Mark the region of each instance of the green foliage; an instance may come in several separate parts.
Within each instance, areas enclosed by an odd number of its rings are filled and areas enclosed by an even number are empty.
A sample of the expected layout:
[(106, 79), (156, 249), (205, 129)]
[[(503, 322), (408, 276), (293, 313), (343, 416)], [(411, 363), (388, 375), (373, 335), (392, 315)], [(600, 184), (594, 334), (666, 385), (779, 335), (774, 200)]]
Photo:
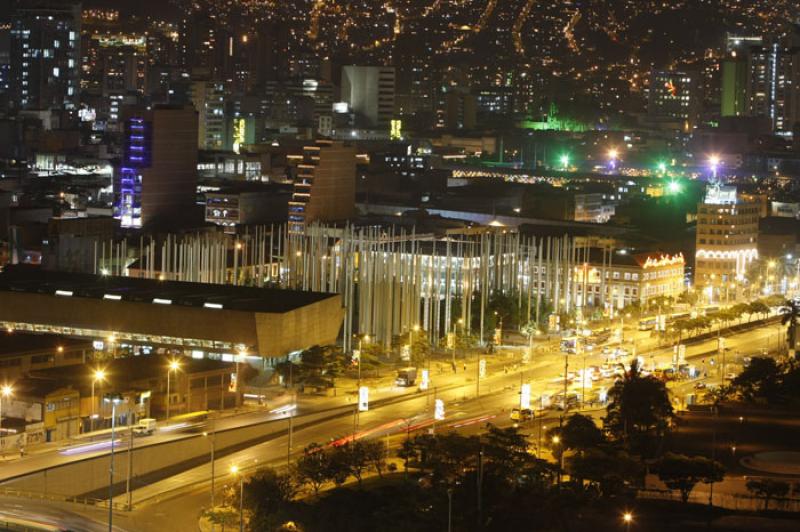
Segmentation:
[(271, 468), (259, 472), (247, 480), (244, 485), (244, 499), (243, 503), (250, 516), (250, 530), (270, 530), (277, 529), (279, 524), (285, 521), (284, 514), (285, 510), (297, 495), (299, 487), (297, 480), (293, 474), (280, 473)]
[(690, 457), (683, 455), (668, 453), (657, 462), (656, 468), (659, 478), (670, 489), (680, 491), (682, 502), (687, 503), (692, 490), (697, 483), (701, 482), (705, 483), (720, 482), (724, 476), (724, 469), (721, 464), (701, 456)]
[(618, 380), (608, 392), (607, 414), (604, 420), (606, 430), (612, 438), (626, 446), (631, 452), (645, 456), (651, 455), (656, 451), (656, 446), (667, 432), (673, 414), (673, 410), (665, 383), (651, 376), (642, 376), (637, 362), (635, 359), (622, 379)]
[(749, 365), (733, 380), (732, 385), (735, 391), (746, 401), (756, 402), (757, 401), (774, 402), (779, 398), (781, 370), (774, 359), (765, 357), (753, 357)]
[(349, 358), (339, 349), (335, 346), (314, 346), (300, 353), (300, 360), (299, 364), (292, 361), (286, 360), (276, 364), (275, 369), (283, 378), (285, 382), (290, 382), (296, 384), (325, 387), (333, 386), (335, 378), (339, 376), (350, 362)]
[(299, 481), (310, 486), (317, 495), (322, 485), (330, 479), (330, 455), (323, 447), (316, 443), (312, 443), (303, 450), (303, 455), (296, 461), (295, 468), (296, 475)]

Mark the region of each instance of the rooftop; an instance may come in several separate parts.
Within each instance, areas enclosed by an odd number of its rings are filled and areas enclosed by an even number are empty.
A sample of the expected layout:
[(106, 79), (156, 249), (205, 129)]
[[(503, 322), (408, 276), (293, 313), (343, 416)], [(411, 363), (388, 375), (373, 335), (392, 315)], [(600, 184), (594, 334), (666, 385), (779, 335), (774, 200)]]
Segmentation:
[(0, 357), (42, 353), (46, 352), (53, 353), (62, 348), (66, 351), (78, 349), (87, 349), (91, 347), (90, 341), (51, 335), (44, 335), (24, 333), (16, 331), (12, 333), (4, 332), (0, 333)]
[(276, 289), (174, 281), (162, 281), (138, 278), (83, 274), (43, 270), (33, 266), (11, 266), (0, 273), (0, 291), (26, 292), (71, 297), (77, 297), (201, 308), (216, 310), (222, 309), (249, 312), (272, 313), (285, 313), (336, 296), (332, 294)]

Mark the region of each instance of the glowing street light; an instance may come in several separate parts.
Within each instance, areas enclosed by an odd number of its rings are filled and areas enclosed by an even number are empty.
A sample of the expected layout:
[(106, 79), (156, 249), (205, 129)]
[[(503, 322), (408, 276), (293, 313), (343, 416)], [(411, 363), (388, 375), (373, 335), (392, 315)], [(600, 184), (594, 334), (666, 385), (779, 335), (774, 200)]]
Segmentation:
[(568, 154), (562, 154), (560, 158), (560, 162), (563, 169), (563, 170), (567, 170), (569, 166), (570, 160), (570, 158)]
[(625, 524), (626, 530), (627, 532), (630, 528), (630, 526), (633, 521), (633, 514), (630, 512), (625, 512), (622, 517), (623, 523)]
[(612, 170), (616, 169), (617, 160), (619, 154), (617, 149), (612, 148), (608, 152), (609, 165)]
[(166, 418), (169, 419), (170, 415), (171, 396), (170, 395), (170, 379), (172, 372), (177, 372), (180, 368), (180, 364), (178, 360), (172, 359), (168, 365), (167, 378), (166, 403)]
[(3, 398), (9, 398), (13, 393), (13, 389), (11, 385), (5, 384), (0, 389), (0, 436), (2, 432), (2, 404)]
[(718, 175), (718, 171), (720, 164), (720, 160), (719, 156), (715, 155), (711, 155), (708, 160), (709, 166), (711, 170), (713, 178), (716, 180)]
[(667, 170), (667, 166), (666, 162), (662, 161), (659, 161), (657, 165), (658, 171), (663, 175), (665, 174)]
[(668, 185), (668, 189), (670, 193), (675, 194), (679, 193), (681, 190), (681, 185), (679, 182), (675, 181), (670, 181)]
[(92, 376), (91, 391), (91, 398), (92, 412), (90, 422), (90, 431), (94, 431), (96, 414), (95, 391), (95, 387), (96, 383), (104, 381), (106, 376), (105, 370), (99, 368), (94, 371)]

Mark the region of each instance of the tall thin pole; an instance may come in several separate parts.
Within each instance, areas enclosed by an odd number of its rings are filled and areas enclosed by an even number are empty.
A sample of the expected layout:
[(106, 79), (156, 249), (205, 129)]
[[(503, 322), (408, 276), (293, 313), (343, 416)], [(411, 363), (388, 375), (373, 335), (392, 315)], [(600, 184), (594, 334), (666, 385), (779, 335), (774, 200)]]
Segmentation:
[(239, 528), (240, 532), (244, 532), (243, 515), (243, 484), (244, 476), (242, 473), (239, 478), (240, 482), (240, 492), (239, 511), (239, 515), (240, 519)]
[(166, 418), (169, 419), (170, 417), (170, 402), (171, 404), (170, 395), (170, 380), (171, 370), (168, 369), (167, 381), (166, 400)]
[(447, 491), (448, 499), (448, 529), (447, 527), (448, 532), (452, 532), (452, 501), (453, 489), (449, 487)]
[(115, 435), (116, 403), (112, 398), (112, 412), (111, 435), (110, 467), (109, 472), (109, 498), (108, 505), (109, 503), (108, 516), (108, 528), (109, 532), (113, 531), (113, 495), (114, 473), (114, 463)]
[[(133, 462), (133, 425), (129, 425), (128, 457), (128, 464), (126, 484), (127, 502), (127, 507), (128, 511), (132, 511), (132, 495), (131, 486)], [(112, 447), (113, 445), (113, 437), (112, 439)]]

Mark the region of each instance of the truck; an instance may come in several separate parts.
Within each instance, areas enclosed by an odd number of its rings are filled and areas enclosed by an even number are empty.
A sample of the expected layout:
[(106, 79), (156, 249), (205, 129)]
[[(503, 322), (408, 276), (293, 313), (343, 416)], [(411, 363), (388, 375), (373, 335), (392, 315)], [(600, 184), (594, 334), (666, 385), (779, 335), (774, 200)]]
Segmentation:
[(133, 431), (134, 435), (143, 436), (152, 435), (156, 429), (156, 419), (152, 418), (143, 418), (134, 426)]
[(395, 382), (397, 386), (405, 387), (409, 387), (414, 386), (417, 376), (417, 369), (414, 367), (409, 367), (398, 370)]

